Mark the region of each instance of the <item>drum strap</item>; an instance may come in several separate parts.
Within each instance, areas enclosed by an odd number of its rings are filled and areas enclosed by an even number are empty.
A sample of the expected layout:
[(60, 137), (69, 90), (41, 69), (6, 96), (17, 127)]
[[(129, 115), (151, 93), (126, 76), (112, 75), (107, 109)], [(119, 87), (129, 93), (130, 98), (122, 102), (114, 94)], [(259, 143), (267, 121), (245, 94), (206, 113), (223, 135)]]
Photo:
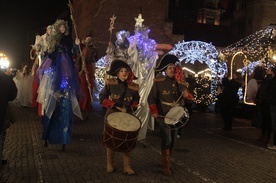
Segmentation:
[(173, 103), (162, 101), (161, 102), (162, 104), (174, 107), (175, 106), (180, 106), (180, 104), (179, 103), (171, 102)]

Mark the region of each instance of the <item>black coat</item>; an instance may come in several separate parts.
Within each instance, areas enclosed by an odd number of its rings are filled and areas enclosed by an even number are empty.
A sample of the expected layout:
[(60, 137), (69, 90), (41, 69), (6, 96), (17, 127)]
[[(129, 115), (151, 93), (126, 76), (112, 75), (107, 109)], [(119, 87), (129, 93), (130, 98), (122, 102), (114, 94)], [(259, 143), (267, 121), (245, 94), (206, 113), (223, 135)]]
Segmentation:
[(269, 104), (276, 105), (276, 77), (273, 77), (271, 81), (270, 86), (268, 92), (268, 96), (267, 100), (269, 101)]
[(225, 88), (224, 88), (222, 93), (221, 96), (220, 101), (221, 99), (221, 105), (228, 105), (235, 106), (239, 99), (239, 98), (237, 93), (239, 89), (239, 88), (243, 85), (234, 79), (230, 80), (225, 86)]
[(16, 98), (17, 94), (17, 89), (15, 84), (12, 78), (1, 71), (0, 72), (0, 86), (1, 90), (0, 95), (0, 134), (2, 134), (3, 133), (6, 114), (7, 106), (8, 106), (8, 102), (13, 100)]

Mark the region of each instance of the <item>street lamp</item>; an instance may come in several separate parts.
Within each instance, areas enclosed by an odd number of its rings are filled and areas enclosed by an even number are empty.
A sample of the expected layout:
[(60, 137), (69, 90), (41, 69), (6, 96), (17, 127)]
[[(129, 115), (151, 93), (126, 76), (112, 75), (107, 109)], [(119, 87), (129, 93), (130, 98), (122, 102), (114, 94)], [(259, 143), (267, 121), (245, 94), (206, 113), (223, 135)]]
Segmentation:
[(0, 53), (0, 69), (5, 69), (9, 68), (10, 63), (6, 55), (2, 53)]

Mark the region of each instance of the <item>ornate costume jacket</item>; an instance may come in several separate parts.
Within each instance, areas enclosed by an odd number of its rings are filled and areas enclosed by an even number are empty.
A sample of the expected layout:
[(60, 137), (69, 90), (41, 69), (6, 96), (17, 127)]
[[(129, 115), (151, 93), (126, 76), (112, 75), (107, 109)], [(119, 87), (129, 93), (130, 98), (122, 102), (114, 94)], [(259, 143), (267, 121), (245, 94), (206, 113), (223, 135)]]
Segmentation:
[(152, 114), (157, 114), (165, 116), (170, 109), (176, 105), (183, 106), (183, 98), (179, 96), (181, 96), (183, 91), (184, 91), (188, 88), (187, 87), (186, 83), (182, 82), (177, 82), (175, 79), (171, 79), (167, 77), (163, 77), (165, 78), (161, 78), (155, 79), (152, 88), (148, 97), (148, 103)]
[(140, 98), (138, 91), (139, 91), (139, 87), (137, 84), (133, 83), (132, 84), (125, 82), (121, 82), (119, 79), (113, 78), (109, 79), (107, 79), (105, 85), (100, 94), (99, 98), (100, 102), (104, 107), (108, 108), (107, 114), (112, 112), (115, 111), (114, 106), (127, 108), (127, 112), (132, 113), (132, 108), (136, 108), (139, 102)]

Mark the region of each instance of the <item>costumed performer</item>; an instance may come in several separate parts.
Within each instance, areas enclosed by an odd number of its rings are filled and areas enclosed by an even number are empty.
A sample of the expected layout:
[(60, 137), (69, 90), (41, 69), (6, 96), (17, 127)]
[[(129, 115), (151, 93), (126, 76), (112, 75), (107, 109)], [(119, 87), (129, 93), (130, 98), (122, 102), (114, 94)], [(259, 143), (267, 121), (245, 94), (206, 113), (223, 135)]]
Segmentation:
[[(136, 79), (132, 72), (130, 67), (126, 62), (121, 60), (116, 59), (111, 62), (110, 69), (106, 73), (117, 78), (111, 78), (106, 80), (105, 85), (101, 92), (99, 96), (100, 102), (103, 106), (107, 108), (105, 116), (105, 123), (107, 123), (107, 117), (110, 113), (115, 112), (126, 112), (132, 114), (137, 108), (140, 99), (139, 92), (139, 87), (137, 84), (133, 83), (133, 79)], [(123, 154), (124, 169), (124, 173), (131, 174), (136, 174), (133, 170), (130, 165), (130, 156), (131, 152), (126, 150)], [(107, 172), (110, 173), (114, 171), (113, 164), (114, 155), (114, 151), (107, 147)]]

